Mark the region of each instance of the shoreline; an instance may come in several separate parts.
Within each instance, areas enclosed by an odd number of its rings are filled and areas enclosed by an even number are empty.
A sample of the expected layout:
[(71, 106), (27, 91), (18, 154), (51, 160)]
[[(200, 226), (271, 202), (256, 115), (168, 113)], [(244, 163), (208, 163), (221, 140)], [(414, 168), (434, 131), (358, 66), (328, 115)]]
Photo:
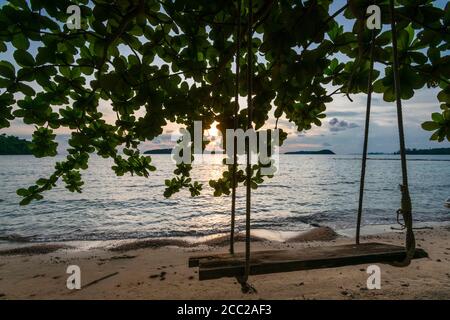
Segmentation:
[[(189, 257), (194, 255), (227, 252), (228, 246), (220, 242), (191, 246), (155, 245), (151, 243), (133, 242), (123, 243), (124, 247), (119, 250), (110, 250), (118, 246), (110, 242), (110, 247), (94, 245), (82, 247), (53, 247), (35, 254), (0, 255), (0, 299), (195, 299), (450, 299), (450, 226), (441, 226), (433, 228), (415, 231), (417, 247), (425, 250), (430, 257), (411, 261), (411, 265), (405, 268), (397, 268), (389, 265), (379, 264), (382, 274), (382, 290), (370, 290), (366, 289), (367, 271), (367, 264), (334, 268), (251, 276), (250, 280), (259, 292), (251, 295), (242, 294), (234, 278), (227, 278), (209, 281), (198, 281), (198, 271), (187, 267)], [(316, 246), (327, 246), (354, 243), (352, 238), (337, 235), (336, 239), (324, 241), (291, 241), (281, 242), (265, 240), (252, 242), (252, 251), (298, 249)], [(361, 242), (379, 242), (404, 246), (404, 233), (389, 232), (378, 234), (361, 236)], [(69, 265), (78, 265), (82, 271), (82, 289), (73, 291), (66, 288), (66, 281), (69, 276), (66, 272)], [(244, 243), (240, 241), (236, 243), (236, 252), (244, 251)], [(95, 281), (95, 285), (83, 286)]]
[[(156, 248), (168, 246), (183, 247), (222, 246), (227, 246), (229, 239), (229, 235), (225, 233), (220, 233), (203, 236), (163, 237), (130, 238), (126, 239), (88, 240), (46, 241), (25, 241), (26, 237), (21, 237), (16, 235), (12, 235), (10, 240), (0, 239), (0, 257), (2, 251), (16, 249), (31, 247), (66, 247), (72, 250), (83, 251), (94, 249), (109, 249), (117, 246), (128, 245), (135, 243), (138, 248), (140, 243), (147, 243), (142, 247), (152, 247)], [(263, 229), (252, 229), (252, 242), (266, 242), (284, 243), (297, 242), (320, 241), (329, 241), (338, 238), (346, 238), (350, 239), (354, 238), (355, 232), (355, 228), (333, 229), (327, 226), (312, 225), (308, 228), (297, 231), (282, 231)], [(361, 236), (374, 236), (386, 233), (401, 233), (405, 230), (398, 230), (398, 225), (386, 224), (362, 225), (361, 232)], [(450, 226), (450, 221), (443, 222), (423, 222), (414, 224), (414, 228), (429, 229)], [(235, 242), (245, 241), (244, 232), (237, 232)], [(14, 240), (17, 237), (19, 241)]]
[[(214, 235), (195, 238), (194, 237), (162, 238), (125, 239), (117, 240), (77, 241), (43, 242), (14, 242), (12, 241), (0, 243), (0, 256), (27, 254), (30, 255), (48, 253), (62, 249), (69, 249), (75, 251), (87, 251), (95, 249), (99, 249), (113, 251), (127, 251), (145, 248), (160, 248), (167, 247), (190, 248), (215, 247), (224, 247), (228, 245), (229, 241), (229, 235), (223, 233)], [(267, 242), (284, 243), (308, 241), (324, 241), (333, 240), (341, 236), (328, 227), (316, 227), (305, 231), (280, 233), (276, 231), (272, 232), (265, 230), (255, 230), (251, 237), (251, 242)], [(245, 241), (245, 234), (239, 231), (235, 236), (235, 242), (241, 242)]]

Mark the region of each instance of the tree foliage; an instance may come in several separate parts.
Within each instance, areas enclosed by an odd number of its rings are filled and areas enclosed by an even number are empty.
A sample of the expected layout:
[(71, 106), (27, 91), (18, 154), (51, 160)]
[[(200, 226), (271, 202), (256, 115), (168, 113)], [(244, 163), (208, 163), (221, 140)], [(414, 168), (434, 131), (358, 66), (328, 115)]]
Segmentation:
[[(223, 0), (71, 0), (11, 0), (0, 9), (0, 51), (10, 58), (0, 60), (0, 128), (8, 127), (15, 118), (35, 127), (32, 151), (37, 158), (56, 155), (55, 129), (63, 128), (71, 129), (67, 159), (55, 164), (55, 171), (49, 178), (40, 178), (34, 186), (17, 191), (23, 198), (22, 205), (41, 197), (61, 179), (70, 191), (81, 191), (82, 182), (80, 172), (87, 168), (90, 155), (94, 153), (114, 160), (113, 169), (117, 175), (132, 174), (147, 177), (154, 169), (149, 158), (139, 153), (138, 146), (142, 141), (156, 139), (170, 121), (192, 130), (194, 120), (202, 121), (205, 128), (217, 121), (221, 130), (233, 127), (233, 91), (235, 80), (233, 66), (236, 44), (237, 1)], [(371, 32), (365, 28), (365, 8), (374, 2), (365, 0), (335, 1), (344, 5), (339, 12), (354, 23), (352, 30), (346, 32), (330, 11), (331, 0), (253, 0), (255, 37), (251, 40), (255, 64), (253, 68), (254, 124), (256, 130), (267, 124), (270, 116), (284, 117), (293, 122), (300, 132), (321, 124), (327, 106), (336, 94), (353, 94), (367, 92)], [(436, 130), (431, 139), (449, 139), (449, 91), (450, 65), (448, 57), (450, 12), (448, 3), (444, 10), (434, 6), (432, 1), (398, 0), (395, 14), (398, 24), (401, 88), (402, 99), (410, 99), (418, 89), (425, 87), (441, 87), (442, 114), (433, 114), (433, 122), (423, 124), (426, 130)], [(394, 101), (391, 37), (387, 1), (375, 1), (382, 9), (383, 30), (377, 32), (375, 42), (376, 80), (374, 90), (382, 94), (385, 101)], [(179, 165), (175, 171), (175, 177), (166, 181), (166, 197), (186, 187), (195, 196), (203, 187), (189, 177), (191, 165)], [(67, 9), (71, 4), (81, 7), (82, 29), (70, 30), (67, 25)], [(231, 180), (229, 170), (219, 180), (209, 182), (217, 195), (229, 194)], [(247, 96), (245, 48), (240, 54), (242, 69), (240, 95)], [(99, 109), (100, 103), (110, 104), (117, 117), (114, 123), (108, 123)], [(245, 31), (248, 9), (242, 11), (243, 28), (240, 37), (244, 49), (248, 40)], [(263, 181), (258, 164), (253, 168), (252, 187)], [(245, 129), (247, 109), (240, 108), (238, 126)], [(245, 172), (238, 171), (238, 183), (245, 182)], [(332, 86), (337, 89), (329, 93)]]
[(28, 155), (32, 154), (30, 149), (30, 145), (29, 141), (12, 136), (8, 136), (5, 134), (1, 134), (0, 137), (0, 155)]

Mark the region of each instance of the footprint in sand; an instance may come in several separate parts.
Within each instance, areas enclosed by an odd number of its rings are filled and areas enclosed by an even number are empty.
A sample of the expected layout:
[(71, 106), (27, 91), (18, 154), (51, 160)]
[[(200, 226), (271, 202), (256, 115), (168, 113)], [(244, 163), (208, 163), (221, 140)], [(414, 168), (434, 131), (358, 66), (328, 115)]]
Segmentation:
[(166, 279), (165, 277), (167, 274), (167, 272), (163, 271), (162, 272), (158, 274), (154, 274), (149, 276), (150, 279), (155, 279), (159, 277), (160, 279), (160, 281), (162, 281)]

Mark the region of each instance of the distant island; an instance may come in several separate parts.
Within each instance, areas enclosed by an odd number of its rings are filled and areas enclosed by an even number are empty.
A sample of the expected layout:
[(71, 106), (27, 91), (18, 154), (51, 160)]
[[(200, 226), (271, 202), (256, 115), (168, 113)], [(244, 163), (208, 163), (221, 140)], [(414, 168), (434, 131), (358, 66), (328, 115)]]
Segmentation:
[[(412, 148), (414, 149), (406, 149), (406, 154), (415, 155), (450, 155), (450, 148), (438, 148), (422, 149), (418, 149)], [(394, 154), (399, 154), (399, 152), (395, 152)]]
[(172, 149), (152, 149), (154, 150), (149, 150), (144, 152), (144, 154), (170, 154), (172, 153)]
[(0, 137), (0, 155), (31, 155), (32, 153), (29, 148), (30, 142), (24, 139), (21, 139), (17, 137), (13, 136), (8, 136), (5, 134), (1, 134)]
[(296, 151), (286, 152), (283, 154), (300, 155), (315, 155), (319, 154), (324, 155), (332, 155), (336, 154), (332, 151), (327, 149), (323, 149), (325, 150), (313, 151)]
[[(294, 151), (283, 153), (286, 154), (294, 154), (299, 155), (297, 154), (312, 155), (322, 154), (325, 155), (333, 155), (335, 154), (332, 150), (324, 149), (326, 150), (312, 151)], [(152, 150), (148, 150), (143, 153), (145, 154), (170, 154), (172, 153), (172, 149), (154, 149)], [(215, 154), (215, 152), (211, 152), (211, 154)]]

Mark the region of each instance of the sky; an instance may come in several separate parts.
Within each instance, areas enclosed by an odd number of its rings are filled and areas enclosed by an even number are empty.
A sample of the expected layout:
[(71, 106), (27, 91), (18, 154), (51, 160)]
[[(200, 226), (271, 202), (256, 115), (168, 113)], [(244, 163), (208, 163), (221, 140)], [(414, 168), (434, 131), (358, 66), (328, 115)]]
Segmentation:
[[(339, 154), (359, 154), (362, 150), (366, 103), (366, 95), (361, 94), (352, 96), (353, 102), (349, 101), (345, 96), (334, 95), (334, 102), (327, 104), (326, 117), (320, 127), (315, 126), (307, 132), (297, 132), (295, 125), (282, 118), (279, 122), (279, 127), (288, 132), (288, 138), (281, 149), (282, 152), (298, 150), (313, 150), (330, 149)], [(421, 128), (421, 123), (429, 120), (432, 112), (440, 112), (439, 103), (436, 97), (440, 89), (423, 89), (416, 92), (412, 99), (403, 101), (403, 111), (406, 142), (407, 147), (414, 148), (450, 147), (450, 143), (446, 141), (441, 143), (433, 142), (429, 140), (431, 134)], [(374, 94), (372, 100), (372, 108), (368, 148), (370, 152), (394, 152), (398, 150), (397, 118), (395, 103), (387, 103), (382, 100), (382, 95)], [(178, 126), (170, 123), (165, 129), (163, 135), (153, 141), (147, 141), (141, 146), (142, 150), (172, 147), (174, 143), (171, 134), (178, 131)], [(29, 139), (33, 130), (32, 126), (25, 125), (19, 120), (13, 120), (10, 128), (0, 129), (0, 133), (5, 133)], [(114, 123), (115, 116), (107, 102), (102, 102), (100, 108), (109, 122)], [(59, 130), (57, 139), (60, 143), (59, 150), (62, 153), (67, 146), (68, 132)], [(342, 0), (334, 3), (329, 12), (334, 12), (346, 2)], [(337, 19), (348, 30), (352, 25), (341, 16)], [(11, 51), (6, 53), (0, 53), (0, 60), (11, 60)], [(437, 5), (442, 7), (447, 3), (443, 1), (436, 1)], [(269, 120), (268, 127), (273, 127), (275, 120)], [(245, 107), (245, 98), (240, 98), (241, 106)], [(0, 0), (0, 6), (6, 1)], [(329, 92), (334, 89), (330, 87)]]

